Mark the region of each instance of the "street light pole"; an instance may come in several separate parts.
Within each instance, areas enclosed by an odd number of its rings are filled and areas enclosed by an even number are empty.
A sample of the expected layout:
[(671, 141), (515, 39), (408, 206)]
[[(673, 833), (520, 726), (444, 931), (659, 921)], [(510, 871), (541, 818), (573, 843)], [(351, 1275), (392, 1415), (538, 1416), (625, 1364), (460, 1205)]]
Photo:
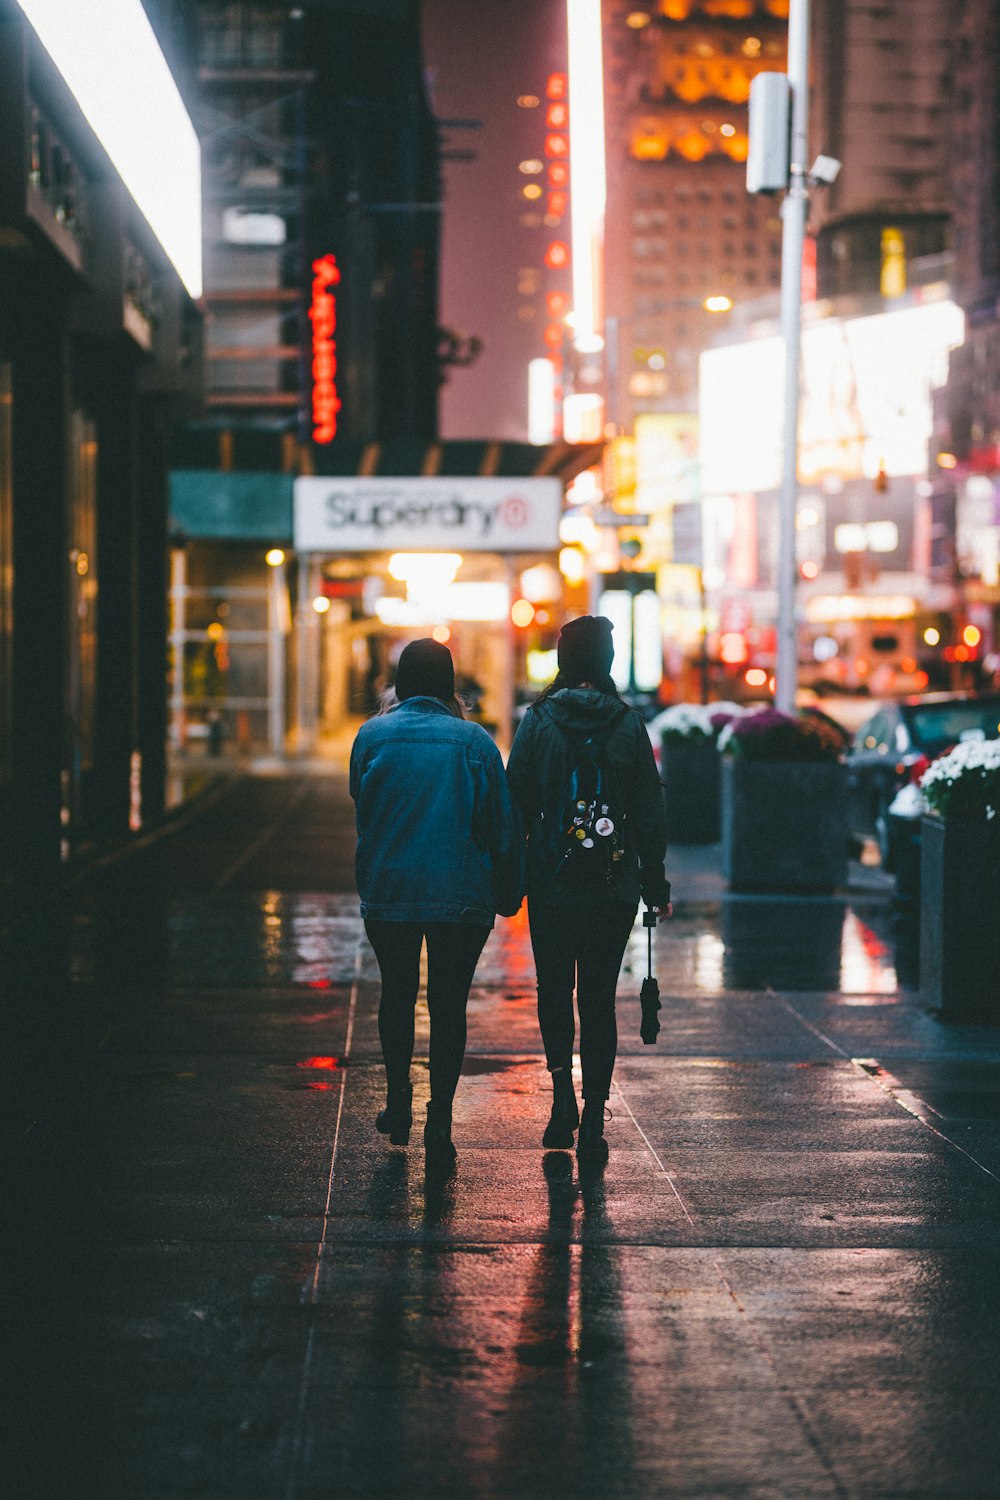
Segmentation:
[(791, 99), (790, 183), (781, 208), (783, 224), (781, 286), (781, 322), (785, 351), (784, 422), (782, 480), (779, 504), (778, 611), (775, 705), (781, 712), (794, 713), (798, 664), (798, 637), (796, 617), (796, 520), (798, 489), (798, 434), (801, 330), (802, 266), (809, 195), (808, 134), (809, 0), (790, 0), (787, 73)]

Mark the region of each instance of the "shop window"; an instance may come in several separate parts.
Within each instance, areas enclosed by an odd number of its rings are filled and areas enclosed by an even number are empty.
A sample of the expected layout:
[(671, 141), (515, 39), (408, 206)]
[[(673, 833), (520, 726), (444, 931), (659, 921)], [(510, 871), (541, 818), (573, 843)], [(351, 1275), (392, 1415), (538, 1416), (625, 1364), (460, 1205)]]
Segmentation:
[(69, 547), (67, 561), (69, 584), (69, 673), (67, 687), (67, 723), (70, 733), (68, 807), (71, 824), (77, 826), (82, 822), (86, 783), (94, 766), (96, 716), (98, 599), (97, 514), (97, 445), (95, 423), (81, 411), (72, 412), (70, 427), (70, 468)]

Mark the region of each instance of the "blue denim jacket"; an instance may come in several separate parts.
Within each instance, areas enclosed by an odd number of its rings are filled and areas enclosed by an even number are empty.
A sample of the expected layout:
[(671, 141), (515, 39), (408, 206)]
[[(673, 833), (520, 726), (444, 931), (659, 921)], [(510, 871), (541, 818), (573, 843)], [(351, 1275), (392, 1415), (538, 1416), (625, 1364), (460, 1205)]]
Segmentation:
[(523, 895), (523, 841), (499, 750), (482, 726), (454, 717), (438, 698), (416, 696), (362, 725), (351, 754), (350, 790), (356, 806), (357, 833), (356, 875), (363, 917), (384, 921), (457, 922), (493, 925), (496, 914), (514, 915)]

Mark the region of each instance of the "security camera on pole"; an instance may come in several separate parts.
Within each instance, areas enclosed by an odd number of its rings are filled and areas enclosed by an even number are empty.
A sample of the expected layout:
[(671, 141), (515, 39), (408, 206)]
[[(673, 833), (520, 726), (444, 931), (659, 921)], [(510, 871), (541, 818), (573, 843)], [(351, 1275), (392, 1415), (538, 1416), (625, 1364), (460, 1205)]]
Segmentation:
[(820, 181), (830, 184), (835, 180), (840, 164), (834, 158), (819, 156), (811, 171), (807, 169), (808, 131), (809, 0), (790, 0), (787, 74), (759, 73), (751, 85), (747, 190), (752, 193), (786, 192), (781, 211), (783, 222), (781, 293), (781, 320), (785, 351), (784, 421), (782, 480), (779, 505), (778, 612), (775, 706), (786, 713), (794, 713), (797, 680), (798, 648), (795, 602), (796, 574), (795, 538), (796, 534), (799, 383), (801, 332), (802, 264), (810, 186)]

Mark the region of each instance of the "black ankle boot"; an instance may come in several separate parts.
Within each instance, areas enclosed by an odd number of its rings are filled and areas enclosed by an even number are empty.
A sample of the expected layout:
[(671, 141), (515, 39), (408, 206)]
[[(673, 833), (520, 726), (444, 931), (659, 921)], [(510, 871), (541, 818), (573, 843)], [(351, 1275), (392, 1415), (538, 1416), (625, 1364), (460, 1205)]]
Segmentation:
[(438, 1166), (446, 1166), (456, 1162), (457, 1152), (451, 1138), (452, 1113), (450, 1103), (447, 1107), (436, 1105), (432, 1099), (427, 1105), (427, 1119), (424, 1129), (424, 1137), (425, 1151), (428, 1162)]
[(388, 1091), (386, 1107), (377, 1115), (375, 1124), (378, 1131), (389, 1136), (390, 1143), (396, 1145), (407, 1145), (412, 1124), (412, 1085), (406, 1085), (404, 1089), (399, 1091)]
[(543, 1146), (550, 1149), (571, 1149), (573, 1145), (573, 1136), (580, 1119), (570, 1065), (552, 1070), (553, 1099), (550, 1117), (543, 1136)]
[(580, 1123), (576, 1149), (578, 1158), (592, 1164), (604, 1164), (608, 1158), (608, 1145), (604, 1135), (604, 1099), (591, 1102), (585, 1101), (583, 1113)]

